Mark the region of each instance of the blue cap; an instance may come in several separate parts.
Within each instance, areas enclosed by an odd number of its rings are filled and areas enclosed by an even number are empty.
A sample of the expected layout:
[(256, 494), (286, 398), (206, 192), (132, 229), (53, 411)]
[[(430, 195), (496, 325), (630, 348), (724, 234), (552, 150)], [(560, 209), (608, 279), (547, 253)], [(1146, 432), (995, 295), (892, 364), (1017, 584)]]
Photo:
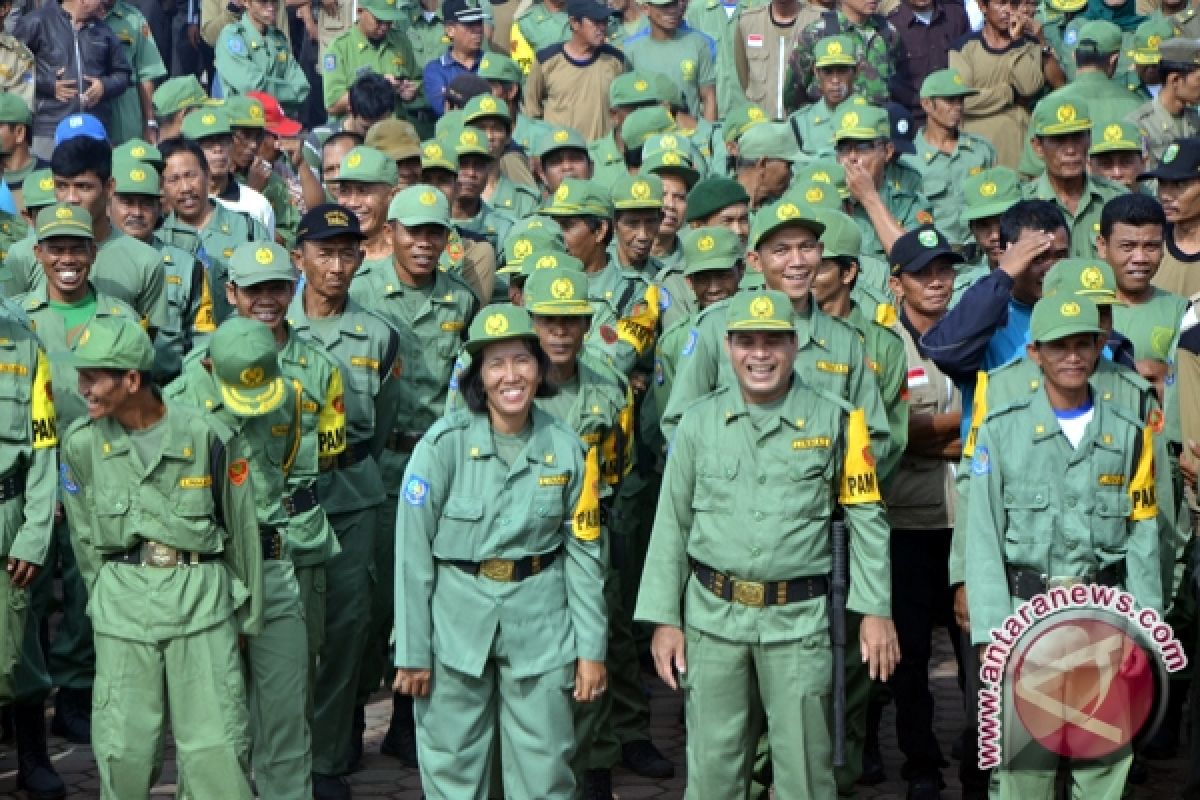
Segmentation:
[(108, 141), (107, 132), (102, 122), (96, 117), (90, 114), (80, 113), (70, 115), (61, 120), (55, 131), (54, 144), (58, 145), (65, 141), (81, 136), (85, 136), (102, 141)]

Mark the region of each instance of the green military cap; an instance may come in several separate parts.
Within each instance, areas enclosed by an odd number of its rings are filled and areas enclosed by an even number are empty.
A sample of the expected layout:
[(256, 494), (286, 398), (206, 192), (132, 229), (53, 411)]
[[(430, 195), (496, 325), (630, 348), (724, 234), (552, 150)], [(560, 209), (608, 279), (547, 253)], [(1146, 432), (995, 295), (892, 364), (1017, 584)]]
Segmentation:
[(367, 11), (381, 21), (390, 22), (397, 22), (406, 18), (406, 6), (396, 0), (358, 0), (358, 9)]
[(25, 208), (31, 211), (40, 208), (53, 204), (57, 201), (54, 189), (54, 180), (50, 167), (39, 170), (35, 170), (27, 175), (22, 185), (22, 196)]
[(1175, 35), (1174, 25), (1165, 17), (1154, 15), (1149, 17), (1139, 25), (1135, 32), (1134, 39), (1134, 48), (1131, 55), (1133, 63), (1137, 65), (1157, 65), (1161, 59), (1160, 45)]
[(621, 127), (621, 138), (627, 151), (641, 147), (653, 135), (675, 130), (676, 126), (671, 114), (664, 108), (658, 105), (647, 108), (637, 109), (627, 116)]
[(843, 206), (843, 199), (834, 186), (821, 182), (815, 182), (811, 181), (794, 181), (783, 197), (794, 203), (810, 205), (814, 210), (821, 209), (841, 210)]
[(1061, 296), (1043, 297), (1034, 307), (1031, 320), (1031, 337), (1034, 342), (1041, 343), (1055, 341), (1077, 334), (1102, 334), (1104, 330), (1100, 327), (1098, 309), (1094, 302), (1086, 297)]
[(815, 185), (829, 187), (838, 198), (845, 199), (850, 196), (844, 167), (833, 158), (827, 159), (815, 159), (805, 166), (796, 171), (793, 182), (793, 186), (810, 186)]
[(39, 242), (52, 237), (93, 238), (93, 221), (89, 212), (79, 206), (62, 203), (56, 203), (44, 208), (37, 214), (35, 224), (37, 238)]
[(762, 124), (753, 126), (743, 133), (738, 144), (738, 159), (753, 163), (761, 159), (772, 159), (793, 162), (801, 157), (800, 148), (791, 126), (787, 123), (766, 122)]
[(726, 114), (723, 124), (723, 137), (726, 144), (738, 140), (749, 128), (768, 121), (765, 113), (762, 108), (756, 105), (740, 104)]
[(967, 222), (998, 216), (1006, 211), (1022, 199), (1020, 187), (1020, 176), (1014, 171), (1005, 167), (994, 167), (968, 177), (964, 183), (964, 193), (965, 205), (962, 215), (963, 220)]
[(78, 338), (73, 349), (54, 358), (78, 369), (102, 369), (151, 371), (155, 360), (155, 350), (147, 333), (135, 320), (123, 315), (94, 317), (86, 326)]
[(758, 210), (754, 216), (750, 238), (750, 247), (755, 250), (765, 238), (777, 230), (792, 226), (805, 228), (819, 237), (824, 231), (825, 225), (815, 217), (814, 210), (783, 198), (777, 201)]
[(523, 308), (505, 303), (488, 306), (476, 315), (468, 331), (468, 339), (464, 346), (469, 355), (474, 356), (488, 345), (514, 339), (537, 339), (530, 314)]
[(853, 218), (838, 210), (822, 207), (812, 208), (813, 216), (826, 226), (820, 237), (822, 248), (822, 258), (851, 258), (859, 260), (862, 250), (862, 236), (860, 228)]
[(1059, 294), (1065, 296), (1069, 295), (1086, 297), (1098, 305), (1120, 304), (1117, 294), (1115, 274), (1112, 269), (1105, 261), (1095, 258), (1071, 258), (1058, 261), (1046, 274), (1043, 281), (1043, 296), (1050, 297)]
[(245, 242), (236, 248), (229, 260), (227, 279), (241, 288), (271, 281), (296, 281), (297, 275), (287, 250), (273, 241)]
[(662, 99), (658, 92), (653, 76), (635, 71), (624, 73), (613, 80), (609, 89), (609, 104), (611, 108), (661, 103)]
[(1160, 57), (1160, 64), (1180, 65), (1186, 67), (1192, 67), (1200, 65), (1200, 40), (1180, 37), (1174, 37), (1160, 43), (1159, 49)]
[(209, 97), (195, 75), (191, 74), (172, 78), (165, 81), (153, 92), (152, 102), (155, 113), (160, 117), (164, 117), (180, 111), (202, 105), (208, 101)]
[(404, 120), (389, 118), (380, 121), (371, 126), (364, 140), (365, 145), (379, 150), (396, 162), (420, 156), (420, 138), (412, 124)]
[(573, 128), (562, 126), (554, 126), (542, 132), (537, 138), (534, 144), (533, 151), (534, 156), (540, 158), (552, 152), (562, 149), (576, 149), (587, 152), (588, 146), (583, 136)]
[(749, 203), (750, 199), (748, 194), (740, 183), (733, 179), (719, 176), (706, 177), (694, 185), (688, 193), (687, 202), (686, 223), (704, 219), (727, 207), (741, 203)]
[(225, 406), (238, 417), (251, 417), (265, 415), (281, 407), (288, 396), (286, 384), (282, 376), (274, 333), (268, 326), (254, 319), (234, 316), (222, 323), (214, 333), (209, 343), (209, 351), (212, 367)]
[(1082, 132), (1090, 132), (1091, 122), (1087, 103), (1079, 97), (1069, 96), (1060, 96), (1056, 93), (1041, 99), (1034, 108), (1032, 119), (1035, 136), (1052, 136), (1067, 135)]
[(233, 95), (225, 100), (223, 108), (229, 120), (230, 126), (236, 128), (246, 128), (265, 129), (266, 124), (265, 115), (262, 103), (257, 99), (244, 95)]
[(474, 127), (465, 127), (455, 132), (452, 139), (456, 155), (460, 158), (466, 155), (478, 155), (492, 158), (486, 135)]
[(756, 332), (795, 331), (795, 315), (791, 300), (784, 293), (777, 290), (765, 289), (761, 291), (749, 292), (738, 292), (730, 300), (726, 317), (726, 331), (731, 332)]
[(1089, 20), (1079, 28), (1076, 50), (1098, 54), (1110, 54), (1120, 52), (1122, 44), (1122, 32), (1118, 26), (1106, 20)]
[(158, 170), (150, 163), (127, 159), (114, 159), (112, 165), (112, 176), (114, 180), (114, 189), (117, 194), (161, 197), (160, 182), (160, 176)]
[(686, 108), (686, 103), (683, 92), (682, 87), (669, 76), (660, 72), (654, 75), (657, 91), (662, 102), (673, 108)]
[(699, 173), (692, 165), (692, 161), (685, 152), (672, 150), (659, 150), (644, 158), (640, 173), (644, 175), (654, 174), (659, 175), (666, 174), (678, 176), (683, 179), (688, 189), (695, 185), (699, 179)]
[(462, 109), (455, 109), (451, 110), (447, 110), (437, 122), (435, 126), (435, 136), (446, 141), (450, 141), (465, 124), (464, 115)]
[(457, 156), (451, 148), (444, 147), (441, 142), (435, 139), (423, 143), (421, 151), (421, 161), (422, 169), (432, 169), (437, 168), (444, 169), (457, 174), (459, 169)]
[(817, 41), (813, 49), (815, 68), (822, 68), (838, 66), (853, 66), (857, 64), (855, 43), (850, 37), (843, 35), (836, 35), (822, 38)]
[(113, 149), (112, 158), (115, 163), (120, 160), (131, 161), (138, 161), (150, 164), (161, 170), (165, 163), (160, 150), (155, 146), (139, 138), (134, 138)]
[(685, 276), (707, 271), (732, 269), (745, 256), (745, 250), (740, 237), (728, 228), (721, 226), (705, 226), (691, 231), (683, 238), (684, 267), (683, 272)]
[(1093, 124), (1089, 155), (1096, 155), (1111, 152), (1142, 152), (1141, 133), (1135, 124), (1122, 120), (1116, 121), (1097, 121)]
[(835, 125), (834, 141), (853, 140), (871, 141), (882, 139), (890, 140), (891, 136), (890, 120), (886, 110), (872, 105), (865, 105), (852, 107), (838, 115)]
[(469, 123), (486, 118), (502, 119), (511, 129), (512, 121), (508, 105), (503, 99), (497, 98), (488, 93), (470, 98), (464, 109), (464, 122)]
[(540, 270), (545, 271), (565, 269), (582, 272), (586, 271), (584, 264), (577, 258), (562, 250), (552, 249), (537, 249), (524, 258), (521, 265), (520, 275), (527, 278)]
[(565, 249), (562, 228), (553, 217), (545, 216), (540, 212), (520, 218), (510, 227), (508, 234), (509, 238), (527, 233), (531, 233), (540, 236), (551, 236), (553, 241), (555, 249)]
[(228, 118), (223, 109), (216, 107), (207, 107), (191, 111), (184, 117), (182, 128), (182, 134), (184, 138), (196, 141), (206, 138), (231, 134), (231, 129)]
[(978, 90), (972, 88), (966, 84), (962, 76), (956, 69), (948, 68), (933, 72), (926, 77), (921, 86), (920, 93), (920, 98), (951, 97), (963, 97), (979, 94)]
[(479, 77), (489, 80), (494, 80), (512, 83), (521, 83), (524, 77), (520, 67), (513, 59), (501, 53), (486, 50), (478, 66), (477, 73)]
[(451, 228), (449, 203), (445, 195), (434, 187), (427, 184), (416, 184), (402, 190), (393, 197), (388, 208), (388, 220), (398, 222), (406, 227), (414, 227), (424, 225), (438, 225), (447, 229)]
[(517, 235), (510, 234), (505, 240), (502, 250), (503, 266), (496, 271), (500, 274), (520, 274), (526, 259), (535, 252), (547, 250), (562, 251), (565, 247), (560, 230), (557, 234), (548, 229), (526, 230)]
[[(612, 197), (608, 191), (592, 180), (573, 178), (567, 178), (562, 182), (549, 201), (539, 213), (552, 217), (565, 216), (593, 216), (611, 219), (614, 213)], [(661, 200), (661, 183), (659, 196)]]
[(663, 205), (663, 185), (656, 175), (641, 175), (633, 176), (625, 174), (616, 179), (611, 188), (610, 196), (615, 211), (643, 209), (661, 209)]
[(360, 144), (347, 152), (340, 163), (337, 181), (393, 185), (397, 184), (399, 177), (396, 162), (380, 150)]
[(0, 93), (0, 123), (20, 124), (31, 125), (33, 117), (31, 109), (21, 97), (10, 92), (4, 91)]
[(545, 269), (531, 274), (524, 286), (524, 304), (532, 316), (591, 316), (594, 310), (588, 299), (588, 277), (583, 271), (561, 267), (557, 269)]

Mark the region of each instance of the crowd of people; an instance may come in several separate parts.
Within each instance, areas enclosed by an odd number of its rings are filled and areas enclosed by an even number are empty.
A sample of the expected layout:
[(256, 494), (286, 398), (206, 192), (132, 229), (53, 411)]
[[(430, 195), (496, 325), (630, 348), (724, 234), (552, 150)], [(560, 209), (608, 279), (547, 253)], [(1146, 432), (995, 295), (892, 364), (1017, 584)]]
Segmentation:
[(103, 799), (148, 799), (173, 736), (181, 797), (345, 800), (363, 755), (366, 703), (390, 690), (393, 714), (380, 750), (419, 773), (427, 798), (612, 799), (614, 766), (662, 780), (676, 771), (651, 740), (649, 681), (685, 693), (687, 798), (835, 799), (885, 779), (878, 727), (891, 702), (910, 800), (942, 798), (946, 757), (934, 733), (930, 670), (935, 629), (945, 627), (955, 651), (967, 724), (953, 747), (963, 798), (1120, 797), (1164, 759), (1191, 748), (1183, 798), (1200, 793), (1200, 697), (1186, 671), (1164, 685), (1160, 726), (1101, 757), (1048, 755), (1033, 767), (980, 769), (975, 724), (980, 650), (1018, 605), (1055, 587), (1091, 583), (1124, 588), (1196, 653), (1196, 466), (1200, 456), (1200, 126), (1200, 12), (1181, 0), (304, 0), (47, 0), (0, 6), (0, 286), (0, 702), (17, 750), (17, 786), (35, 800), (68, 796), (48, 754), (47, 731), (93, 748)]

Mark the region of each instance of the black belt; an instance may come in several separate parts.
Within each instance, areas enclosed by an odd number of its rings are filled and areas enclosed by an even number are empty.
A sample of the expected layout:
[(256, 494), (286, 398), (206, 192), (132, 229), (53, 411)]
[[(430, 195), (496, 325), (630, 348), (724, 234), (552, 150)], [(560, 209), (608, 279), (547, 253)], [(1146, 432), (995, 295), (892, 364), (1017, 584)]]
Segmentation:
[(453, 566), (473, 576), (480, 575), (499, 582), (519, 582), (538, 574), (550, 566), (556, 559), (559, 549), (545, 554), (524, 557), (517, 559), (489, 559), (478, 562), (462, 560), (448, 560), (444, 562)]
[(1091, 575), (1078, 576), (1050, 577), (1028, 568), (1010, 567), (1006, 569), (1008, 586), (1011, 595), (1024, 600), (1030, 600), (1036, 595), (1045, 593), (1049, 588), (1068, 587), (1079, 584), (1098, 584), (1108, 586), (1119, 586), (1122, 582), (1124, 570), (1123, 564), (1106, 567)]
[(415, 432), (393, 431), (389, 436), (386, 443), (387, 449), (400, 453), (407, 454), (411, 453), (423, 436), (423, 433)]
[(317, 485), (314, 483), (308, 487), (283, 496), (281, 502), (286, 513), (291, 517), (317, 507), (319, 500)]
[(366, 442), (348, 443), (343, 452), (335, 456), (328, 456), (320, 459), (319, 466), (320, 471), (324, 472), (339, 469), (346, 469), (364, 460), (370, 456), (370, 444)]
[(759, 582), (738, 579), (689, 558), (690, 567), (700, 584), (716, 596), (727, 601), (754, 607), (759, 607), (790, 604), (828, 595), (829, 591), (829, 578), (823, 574), (787, 580)]
[(4, 503), (16, 498), (22, 496), (24, 489), (24, 471), (17, 471), (12, 474), (0, 480), (0, 503)]
[(262, 551), (262, 558), (265, 560), (277, 560), (283, 558), (283, 535), (278, 529), (270, 528), (260, 528), (260, 539)]
[(1168, 456), (1178, 459), (1182, 455), (1183, 449), (1181, 442), (1168, 441), (1167, 446)]
[(224, 553), (202, 553), (181, 550), (152, 540), (145, 540), (127, 550), (103, 555), (105, 561), (116, 563), (161, 568), (169, 568), (185, 566), (193, 566), (198, 564), (222, 560)]

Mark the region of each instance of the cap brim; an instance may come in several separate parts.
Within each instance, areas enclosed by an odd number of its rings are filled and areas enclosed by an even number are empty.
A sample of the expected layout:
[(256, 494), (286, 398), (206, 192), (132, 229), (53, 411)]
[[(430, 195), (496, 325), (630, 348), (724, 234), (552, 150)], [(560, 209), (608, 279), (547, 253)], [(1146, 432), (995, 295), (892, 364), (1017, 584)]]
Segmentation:
[(686, 263), (683, 272), (684, 276), (690, 276), (701, 272), (712, 271), (720, 271), (733, 269), (743, 257), (738, 257), (731, 260), (724, 257), (719, 258), (694, 259)]
[(467, 12), (456, 14), (453, 20), (446, 20), (457, 23), (464, 24), (481, 23), (485, 21), (486, 15), (480, 10), (472, 10)]
[(1035, 336), (1031, 336), (1034, 342), (1043, 343), (1057, 341), (1076, 334), (1089, 334), (1103, 335), (1104, 331), (1096, 325), (1096, 327), (1079, 324), (1064, 324), (1053, 328), (1040, 335)]
[(700, 175), (698, 171), (693, 168), (682, 165), (660, 165), (651, 170), (654, 174), (663, 173), (677, 175), (683, 179), (689, 190), (699, 181)]
[(238, 276), (232, 271), (227, 274), (228, 281), (240, 287), (253, 286), (275, 281), (288, 281), (294, 283), (299, 279), (295, 273), (282, 271), (274, 272), (268, 271), (256, 272), (246, 276)]
[(414, 215), (416, 216), (396, 217), (389, 217), (389, 221), (398, 222), (407, 228), (428, 225), (436, 225), (447, 229), (451, 229), (452, 225), (447, 219), (428, 216)]
[(469, 355), (474, 356), (483, 349), (490, 345), (518, 339), (524, 339), (537, 340), (537, 335), (533, 332), (512, 332), (512, 333), (491, 337), (485, 340), (469, 340), (462, 345)]
[(817, 59), (814, 64), (815, 69), (838, 66), (855, 66), (857, 63), (853, 57), (845, 56), (832, 57), (834, 58)]
[(897, 154), (903, 155), (906, 154), (916, 154), (915, 144), (912, 140), (902, 137), (892, 137), (891, 142)]
[(1139, 66), (1151, 66), (1158, 65), (1161, 60), (1161, 55), (1156, 52), (1152, 54), (1143, 54), (1135, 51), (1131, 59), (1132, 63)]
[(297, 233), (296, 242), (311, 241), (320, 241), (344, 236), (348, 236), (362, 240), (368, 238), (361, 230), (357, 231), (346, 229), (325, 229), (311, 233), (301, 231)]
[(591, 316), (595, 313), (592, 305), (586, 301), (574, 300), (567, 301), (556, 301), (536, 303), (528, 306), (529, 313), (534, 315), (549, 316)]
[(962, 97), (978, 95), (981, 91), (965, 86), (952, 91), (934, 92), (928, 94), (924, 93), (919, 94), (921, 99), (949, 98), (956, 97)]
[(951, 263), (964, 263), (965, 259), (961, 254), (949, 248), (943, 247), (925, 248), (919, 256), (906, 264), (897, 267), (893, 274), (918, 272), (939, 257), (947, 257), (951, 259)]
[(964, 221), (975, 221), (1001, 215), (1007, 211), (1013, 206), (1020, 202), (1020, 198), (1016, 198), (1009, 202), (997, 202), (975, 207), (968, 206), (964, 208), (962, 216)]
[(1035, 130), (1035, 135), (1042, 137), (1047, 137), (1062, 136), (1085, 132), (1091, 133), (1092, 124), (1090, 120), (1078, 120), (1068, 123), (1057, 123), (1049, 126), (1040, 131)]
[(773, 320), (768, 321), (760, 320), (749, 320), (727, 323), (726, 328), (726, 332), (766, 332), (789, 331), (795, 332), (795, 326), (786, 322)]
[(303, 128), (302, 124), (298, 121), (287, 118), (286, 118), (272, 125), (265, 126), (266, 131), (276, 136), (287, 137), (291, 137), (297, 135)]
[(1156, 179), (1175, 181), (1186, 180), (1200, 178), (1200, 170), (1189, 170), (1178, 167), (1174, 167), (1170, 164), (1161, 164), (1153, 170), (1141, 173), (1136, 177), (1139, 181), (1143, 180)]
[(96, 361), (82, 357), (77, 352), (67, 350), (52, 353), (48, 356), (50, 361), (78, 369), (100, 369), (123, 370), (135, 370), (142, 371), (142, 365), (127, 365), (108, 362)]
[(1088, 152), (1088, 156), (1114, 152), (1142, 152), (1142, 146), (1138, 143), (1124, 141), (1113, 143), (1102, 142), (1091, 147)]
[(802, 227), (819, 237), (825, 232), (825, 225), (818, 220), (802, 217), (793, 217), (785, 220), (777, 220), (760, 231), (756, 236), (752, 234), (749, 249), (756, 249), (763, 240), (781, 228), (791, 226)]
[(224, 404), (236, 415), (248, 417), (265, 415), (279, 408), (284, 402), (287, 396), (286, 383), (280, 375), (260, 387), (250, 390), (243, 389), (220, 383), (220, 390)]

